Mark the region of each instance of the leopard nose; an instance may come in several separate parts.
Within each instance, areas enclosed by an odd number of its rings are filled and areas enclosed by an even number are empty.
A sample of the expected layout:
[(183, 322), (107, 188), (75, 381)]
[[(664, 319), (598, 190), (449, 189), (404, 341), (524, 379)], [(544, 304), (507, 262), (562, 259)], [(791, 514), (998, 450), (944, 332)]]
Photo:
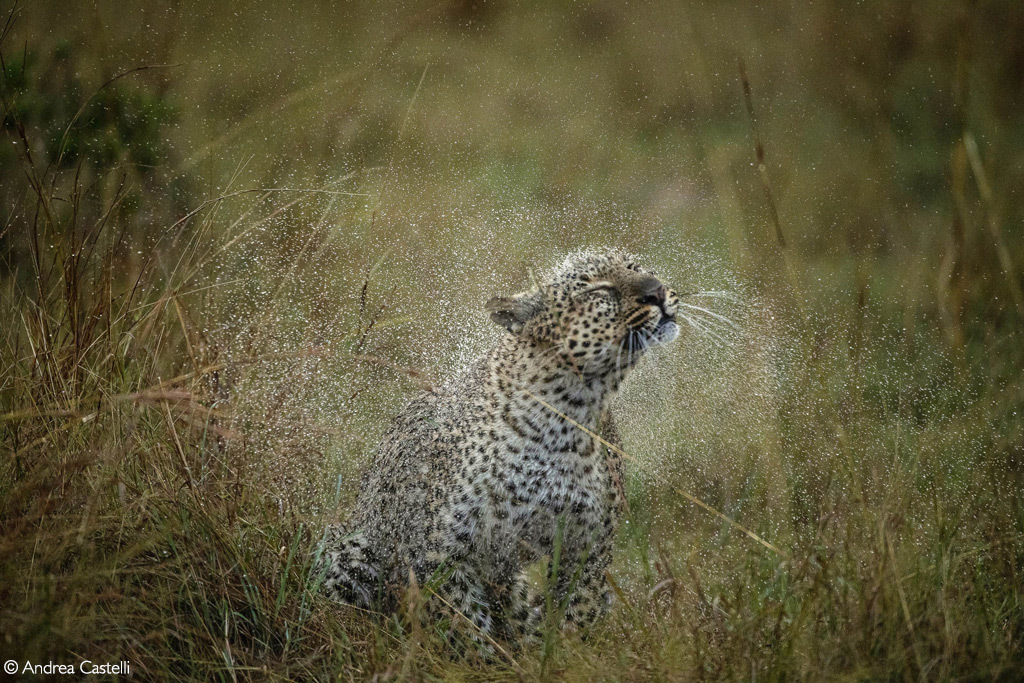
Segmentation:
[(639, 288), (639, 294), (637, 298), (637, 302), (642, 305), (662, 306), (665, 303), (667, 295), (667, 288), (658, 280), (652, 278), (643, 282)]

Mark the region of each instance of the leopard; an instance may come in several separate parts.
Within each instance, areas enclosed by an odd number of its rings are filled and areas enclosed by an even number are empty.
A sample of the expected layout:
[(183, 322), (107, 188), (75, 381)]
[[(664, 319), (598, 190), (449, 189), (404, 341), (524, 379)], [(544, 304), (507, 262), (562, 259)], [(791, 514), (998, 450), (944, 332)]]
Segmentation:
[[(624, 467), (620, 436), (612, 407), (626, 377), (651, 350), (677, 339), (679, 295), (626, 251), (604, 249), (572, 253), (519, 294), (492, 297), (483, 308), (503, 330), (497, 344), (453, 379), (412, 399), (382, 436), (370, 467), (364, 472), (354, 510), (345, 522), (327, 527), (320, 550), (321, 588), (333, 599), (371, 610), (395, 610), (410, 587), (429, 588), (438, 618), (446, 612), (479, 638), (518, 643), (552, 612), (558, 611), (560, 628), (584, 629), (609, 609), (612, 599), (607, 573), (612, 560), (614, 535), (627, 504), (623, 486)], [(546, 596), (539, 596), (529, 570), (538, 566), (546, 570)]]

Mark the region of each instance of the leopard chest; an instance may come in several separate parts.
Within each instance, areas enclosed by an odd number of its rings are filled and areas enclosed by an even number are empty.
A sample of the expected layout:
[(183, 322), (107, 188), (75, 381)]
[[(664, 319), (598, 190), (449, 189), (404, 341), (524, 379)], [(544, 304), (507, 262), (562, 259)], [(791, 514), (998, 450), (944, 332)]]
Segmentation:
[(560, 420), (546, 430), (539, 428), (532, 434), (529, 428), (498, 430), (496, 442), (498, 446), (488, 467), (479, 469), (471, 484), (474, 491), (481, 494), (482, 514), (477, 531), (491, 548), (513, 547), (521, 561), (531, 561), (550, 553), (557, 539), (566, 546), (585, 545), (591, 537), (609, 527), (611, 478), (597, 442), (586, 433)]

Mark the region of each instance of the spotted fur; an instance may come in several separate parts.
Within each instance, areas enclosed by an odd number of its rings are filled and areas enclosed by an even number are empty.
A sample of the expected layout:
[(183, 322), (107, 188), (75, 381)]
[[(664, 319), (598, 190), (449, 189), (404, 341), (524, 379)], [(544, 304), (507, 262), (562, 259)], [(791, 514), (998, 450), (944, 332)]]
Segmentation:
[(676, 338), (677, 295), (625, 254), (611, 251), (572, 256), (538, 286), (515, 296), (494, 298), (486, 306), (493, 320), (509, 331), (498, 345), (448, 385), (413, 399), (384, 435), (349, 522), (328, 530), (323, 558), (326, 591), (333, 597), (365, 607), (390, 608), (411, 579), (432, 587), (442, 599), (439, 611), (454, 609), (487, 636), (514, 640), (532, 628), (541, 611), (528, 594), (525, 570), (537, 561), (551, 562), (557, 544), (561, 552), (553, 603), (564, 607), (566, 623), (580, 627), (594, 620), (609, 604), (605, 573), (611, 559), (612, 539), (623, 502), (620, 458), (566, 418), (616, 444), (618, 440), (610, 405), (626, 375), (648, 348)]

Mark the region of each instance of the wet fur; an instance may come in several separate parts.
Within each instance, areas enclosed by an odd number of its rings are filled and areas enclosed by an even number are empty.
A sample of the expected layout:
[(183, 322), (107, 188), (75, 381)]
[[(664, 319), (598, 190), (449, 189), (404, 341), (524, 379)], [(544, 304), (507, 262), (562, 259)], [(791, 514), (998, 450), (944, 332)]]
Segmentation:
[(390, 609), (412, 578), (435, 589), (445, 602), (430, 601), (441, 612), (454, 608), (484, 634), (512, 640), (526, 633), (542, 615), (528, 591), (525, 569), (539, 561), (549, 561), (557, 539), (560, 544), (560, 569), (554, 591), (557, 604), (564, 605), (566, 623), (585, 626), (606, 610), (610, 600), (605, 573), (623, 500), (620, 459), (565, 416), (614, 444), (619, 441), (610, 407), (623, 379), (649, 346), (675, 338), (678, 297), (623, 253), (581, 254), (569, 259), (539, 287), (512, 297), (491, 299), (487, 307), (493, 320), (509, 331), (499, 344), (446, 386), (418, 396), (403, 410), (382, 439), (373, 464), (365, 474), (355, 511), (345, 525), (328, 529), (323, 560), (325, 590), (335, 598), (362, 606)]

